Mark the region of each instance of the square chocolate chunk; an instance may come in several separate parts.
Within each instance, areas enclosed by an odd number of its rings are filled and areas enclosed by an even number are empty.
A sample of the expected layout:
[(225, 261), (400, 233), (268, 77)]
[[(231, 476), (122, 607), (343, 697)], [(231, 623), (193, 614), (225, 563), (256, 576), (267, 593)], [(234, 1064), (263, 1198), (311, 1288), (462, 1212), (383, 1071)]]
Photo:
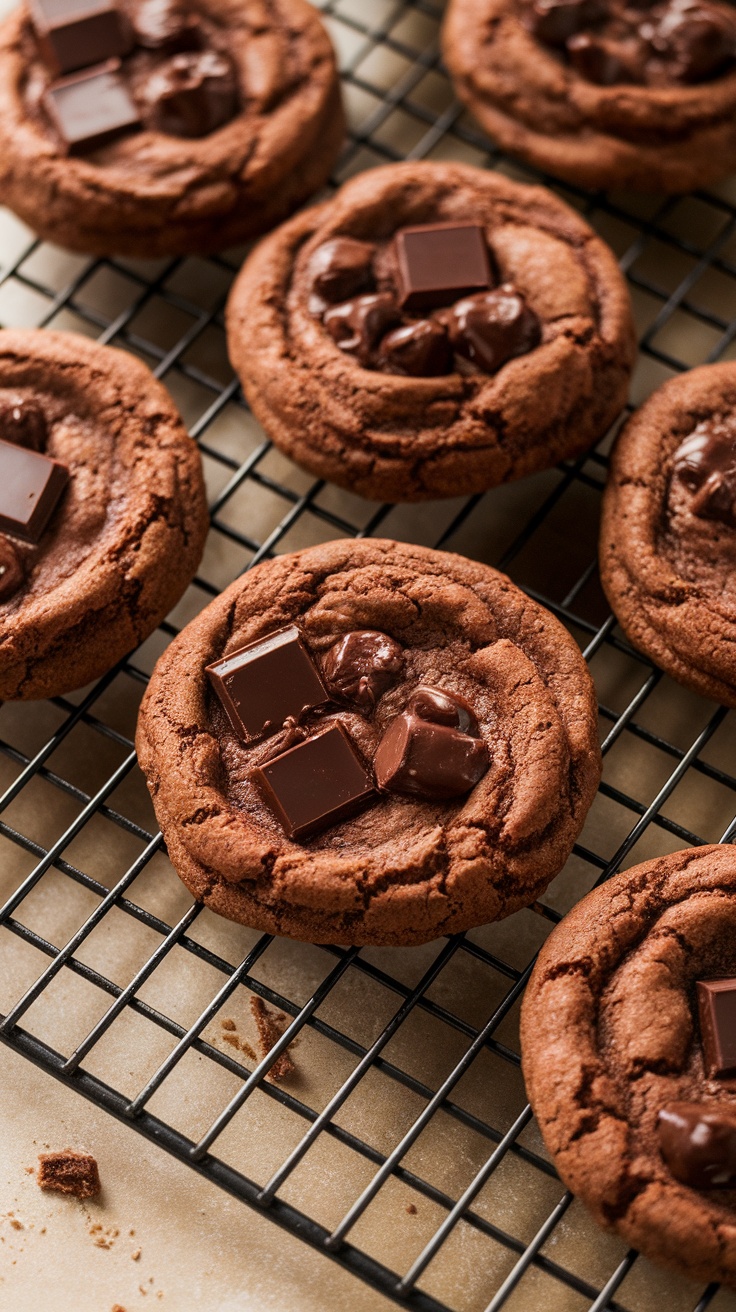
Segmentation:
[(335, 721), (328, 729), (306, 740), (253, 770), (252, 778), (289, 837), (302, 840), (339, 822), (376, 797), (371, 776), (354, 747), (348, 734), (339, 721)]
[(709, 1078), (736, 1077), (736, 978), (724, 978), (697, 982), (697, 994), (705, 1069)]
[(42, 454), (0, 439), (0, 530), (32, 543), (39, 541), (55, 509), (68, 480), (68, 471), (65, 466)]
[(66, 78), (52, 86), (44, 93), (44, 104), (54, 125), (70, 153), (77, 154), (99, 147), (126, 131), (136, 129), (141, 125), (138, 112), (125, 83), (119, 74), (116, 61), (110, 61), (82, 74)]
[(479, 224), (449, 222), (402, 228), (395, 234), (394, 245), (398, 274), (399, 299), (404, 309), (416, 310), (449, 305), (462, 297), (492, 286), (492, 270), (483, 229)]
[(30, 0), (30, 12), (43, 58), (54, 75), (63, 74), (98, 64), (108, 59), (125, 55), (132, 47), (132, 30), (126, 19), (114, 3), (104, 0)]
[(329, 699), (327, 691), (296, 626), (292, 625), (253, 642), (207, 667), (206, 671), (236, 733), (247, 743), (278, 732), (288, 718), (299, 719), (305, 711), (324, 705)]

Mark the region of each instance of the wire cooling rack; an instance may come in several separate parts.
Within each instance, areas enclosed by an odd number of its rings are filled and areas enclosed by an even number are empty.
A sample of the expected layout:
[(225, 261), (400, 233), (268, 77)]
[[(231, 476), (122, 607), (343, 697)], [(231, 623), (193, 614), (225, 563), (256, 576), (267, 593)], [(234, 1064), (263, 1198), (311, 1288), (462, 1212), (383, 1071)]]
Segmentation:
[[(227, 362), (222, 316), (225, 295), (243, 254), (169, 262), (88, 261), (40, 244), (7, 213), (1, 220), (0, 322), (74, 329), (138, 353), (169, 386), (201, 447), (211, 496), (212, 530), (200, 574), (160, 632), (96, 685), (73, 697), (0, 708), (0, 1036), (4, 1043), (400, 1304), (429, 1312), (494, 1312), (498, 1309), (702, 1312), (736, 1308), (732, 1294), (672, 1279), (596, 1228), (558, 1181), (525, 1100), (518, 1052), (517, 1009), (534, 956), (553, 923), (594, 884), (635, 860), (736, 834), (733, 716), (672, 684), (626, 645), (607, 610), (595, 572), (598, 503), (606, 472), (606, 440), (583, 459), (482, 497), (415, 508), (376, 507), (305, 476), (270, 447), (245, 407)], [(605, 778), (574, 855), (541, 902), (506, 922), (412, 950), (322, 948), (270, 939), (219, 920), (191, 901), (168, 865), (132, 750), (135, 713), (147, 675), (169, 638), (239, 572), (272, 554), (334, 537), (377, 533), (446, 547), (498, 565), (564, 621), (581, 645), (599, 687)], [(557, 188), (613, 245), (631, 284), (642, 339), (633, 397), (638, 403), (664, 378), (698, 363), (735, 356), (736, 185), (685, 198), (602, 197)], [(438, 58), (440, 6), (427, 0), (330, 0), (322, 6), (340, 56), (351, 131), (333, 183), (365, 167), (405, 157), (462, 159), (532, 181), (533, 175), (495, 152), (454, 100)], [(247, 1000), (256, 995), (283, 1011), (289, 1022), (280, 1042), (261, 1062), (223, 1040), (222, 1022), (248, 1034)], [(279, 1053), (296, 1037), (294, 1076), (277, 1084), (265, 1078)]]

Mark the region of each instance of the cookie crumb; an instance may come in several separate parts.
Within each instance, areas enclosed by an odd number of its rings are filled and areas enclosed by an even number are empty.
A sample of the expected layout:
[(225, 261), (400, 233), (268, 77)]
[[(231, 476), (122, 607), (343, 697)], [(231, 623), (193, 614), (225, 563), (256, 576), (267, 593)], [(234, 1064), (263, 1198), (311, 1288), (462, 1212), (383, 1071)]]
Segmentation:
[(221, 1021), (221, 1028), (225, 1031), (235, 1031), (237, 1027), (235, 1021), (231, 1018), (223, 1018)]
[[(260, 997), (254, 996), (250, 1000), (250, 1007), (258, 1033), (258, 1042), (262, 1057), (266, 1056), (281, 1037), (288, 1023), (283, 1013), (271, 1011)], [(293, 1074), (296, 1069), (287, 1049), (279, 1056), (270, 1069), (266, 1078), (276, 1082)]]
[(121, 1305), (116, 1303), (112, 1308), (110, 1312), (126, 1312), (126, 1309)]
[(234, 1021), (228, 1019), (221, 1022), (223, 1032), (222, 1036), (223, 1040), (244, 1054), (250, 1060), (257, 1064), (257, 1055), (251, 1045), (246, 1041), (240, 1038), (236, 1031), (236, 1026)]
[(22, 1223), (18, 1219), (14, 1218), (10, 1218), (9, 1222), (11, 1226), (14, 1230), (22, 1230), (24, 1227)]
[(37, 1182), (42, 1189), (53, 1190), (82, 1199), (94, 1197), (100, 1193), (101, 1187), (96, 1159), (90, 1154), (73, 1150), (68, 1148), (62, 1151), (39, 1154), (38, 1161)]
[(142, 1249), (138, 1248), (131, 1253), (131, 1259), (134, 1261), (138, 1261), (141, 1256), (141, 1250)]
[(410, 1215), (417, 1215), (418, 1210), (415, 1204), (410, 1202), (406, 1206), (405, 1211)]

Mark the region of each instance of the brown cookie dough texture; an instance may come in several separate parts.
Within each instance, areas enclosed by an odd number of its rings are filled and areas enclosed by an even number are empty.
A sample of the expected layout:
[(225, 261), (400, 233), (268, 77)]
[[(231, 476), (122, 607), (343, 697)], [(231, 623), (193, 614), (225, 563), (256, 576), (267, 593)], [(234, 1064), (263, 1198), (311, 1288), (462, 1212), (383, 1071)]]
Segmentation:
[[(344, 185), (335, 198), (292, 219), (258, 246), (236, 281), (227, 310), (229, 351), (253, 411), (275, 443), (305, 469), (370, 498), (412, 502), (485, 490), (583, 452), (606, 431), (625, 403), (634, 347), (628, 291), (611, 252), (582, 219), (548, 191), (514, 183), (499, 175), (460, 165), (423, 162), (392, 165), (368, 172)], [(480, 222), (498, 268), (499, 282), (512, 282), (541, 321), (542, 344), (490, 375), (477, 371), (434, 377), (407, 377), (367, 368), (341, 350), (309, 308), (308, 258), (320, 245), (339, 234), (386, 245), (399, 227), (439, 221)]]
[(704, 420), (731, 421), (736, 442), (736, 363), (725, 363), (700, 367), (662, 385), (627, 423), (615, 444), (603, 506), (600, 548), (601, 578), (611, 606), (630, 641), (671, 676), (688, 687), (729, 706), (736, 706), (736, 579), (734, 575), (736, 527), (694, 514), (692, 492), (673, 476), (673, 456), (680, 445)]
[(538, 168), (570, 182), (593, 188), (627, 187), (649, 191), (682, 192), (713, 183), (736, 169), (736, 66), (709, 81), (691, 85), (648, 86), (622, 83), (606, 86), (588, 81), (532, 35), (523, 21), (523, 8), (517, 0), (451, 0), (443, 31), (443, 54), (457, 94), (499, 146)]
[[(174, 867), (195, 896), (218, 913), (261, 930), (316, 942), (414, 944), (502, 917), (536, 899), (566, 860), (594, 795), (601, 769), (592, 683), (577, 646), (560, 623), (495, 570), (447, 553), (380, 540), (338, 541), (261, 564), (218, 597), (183, 631), (159, 660), (141, 708), (136, 744)], [(388, 633), (405, 648), (404, 676), (380, 699), (371, 724), (346, 710), (335, 711), (369, 761), (383, 732), (417, 685), (428, 684), (465, 697), (473, 706), (490, 753), (490, 768), (470, 794), (454, 802), (428, 802), (392, 794), (306, 843), (289, 841), (247, 777), (262, 748), (236, 739), (205, 677), (205, 665), (294, 621), (317, 659), (344, 633), (367, 627)]]
[(37, 547), (16, 543), (25, 563), (25, 584), (0, 605), (0, 700), (42, 698), (75, 689), (102, 675), (152, 631), (183, 594), (201, 558), (208, 521), (200, 457), (165, 389), (136, 358), (74, 334), (45, 331), (0, 331), (0, 393), (34, 398), (42, 405), (50, 429), (45, 453), (69, 468), (70, 480)]
[(736, 852), (730, 846), (709, 846), (668, 855), (632, 868), (587, 896), (555, 929), (541, 951), (524, 999), (521, 1028), (523, 1069), (528, 1092), (546, 1144), (565, 1183), (588, 1205), (598, 1223), (619, 1233), (651, 1259), (673, 1267), (692, 1279), (736, 1284), (736, 1190), (699, 1191), (677, 1182), (661, 1158), (656, 1129), (658, 1112), (667, 1102), (732, 1103), (733, 1081), (708, 1080), (704, 1071), (695, 992), (696, 980), (736, 974)]
[(25, 92), (31, 77), (48, 78), (38, 56), (26, 6), (19, 7), (0, 27), (0, 197), (40, 236), (68, 248), (99, 255), (116, 254), (145, 257), (213, 251), (254, 238), (284, 218), (327, 180), (345, 129), (333, 49), (316, 12), (305, 0), (197, 0), (195, 11), (203, 16), (212, 35), (211, 48), (223, 50), (235, 65), (242, 105), (236, 117), (209, 135), (194, 140), (149, 130), (129, 133), (82, 156), (69, 157), (60, 147), (41, 112), (30, 112)]

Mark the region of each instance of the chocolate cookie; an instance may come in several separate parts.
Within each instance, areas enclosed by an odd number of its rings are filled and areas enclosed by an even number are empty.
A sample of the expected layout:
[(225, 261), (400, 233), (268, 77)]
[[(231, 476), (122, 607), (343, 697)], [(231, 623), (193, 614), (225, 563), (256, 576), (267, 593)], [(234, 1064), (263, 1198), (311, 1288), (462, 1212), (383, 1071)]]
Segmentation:
[(603, 506), (600, 553), (601, 579), (614, 612), (631, 642), (680, 683), (727, 705), (736, 706), (736, 582), (733, 571), (736, 548), (736, 363), (723, 363), (695, 369), (662, 385), (629, 421), (616, 441)]
[(628, 293), (613, 256), (582, 219), (550, 193), (466, 166), (423, 162), (392, 165), (363, 174), (346, 184), (334, 199), (291, 220), (256, 249), (236, 281), (228, 307), (229, 351), (253, 410), (277, 445), (311, 472), (371, 498), (411, 501), (478, 492), (580, 454), (603, 434), (625, 402), (634, 349)]
[(0, 26), (0, 194), (4, 202), (45, 239), (84, 252), (145, 257), (212, 251), (253, 238), (284, 218), (326, 180), (342, 140), (344, 125), (333, 48), (316, 13), (304, 0), (126, 0), (29, 0)]
[(0, 700), (38, 698), (68, 692), (100, 676), (153, 631), (188, 586), (201, 557), (208, 521), (200, 458), (167, 392), (136, 358), (73, 334), (44, 331), (1, 331), (0, 336)]
[(386, 540), (338, 541), (262, 563), (219, 596), (178, 636), (159, 660), (140, 710), (136, 746), (174, 867), (195, 896), (223, 916), (263, 930), (315, 942), (414, 944), (506, 915), (534, 900), (564, 864), (594, 796), (601, 769), (591, 680), (575, 642), (556, 620), (497, 571), (454, 555)]
[(505, 150), (562, 179), (591, 188), (628, 187), (651, 191), (681, 192), (713, 183), (736, 168), (736, 15), (731, 4), (712, 0), (486, 0), (451, 0), (443, 31), (443, 54), (457, 93), (485, 129)]
[(525, 994), (521, 1020), (522, 1060), (527, 1088), (544, 1140), (565, 1183), (585, 1202), (600, 1225), (616, 1231), (651, 1259), (669, 1265), (692, 1279), (736, 1284), (736, 852), (731, 846), (707, 846), (665, 856), (632, 868), (585, 897), (552, 933), (541, 952)]

